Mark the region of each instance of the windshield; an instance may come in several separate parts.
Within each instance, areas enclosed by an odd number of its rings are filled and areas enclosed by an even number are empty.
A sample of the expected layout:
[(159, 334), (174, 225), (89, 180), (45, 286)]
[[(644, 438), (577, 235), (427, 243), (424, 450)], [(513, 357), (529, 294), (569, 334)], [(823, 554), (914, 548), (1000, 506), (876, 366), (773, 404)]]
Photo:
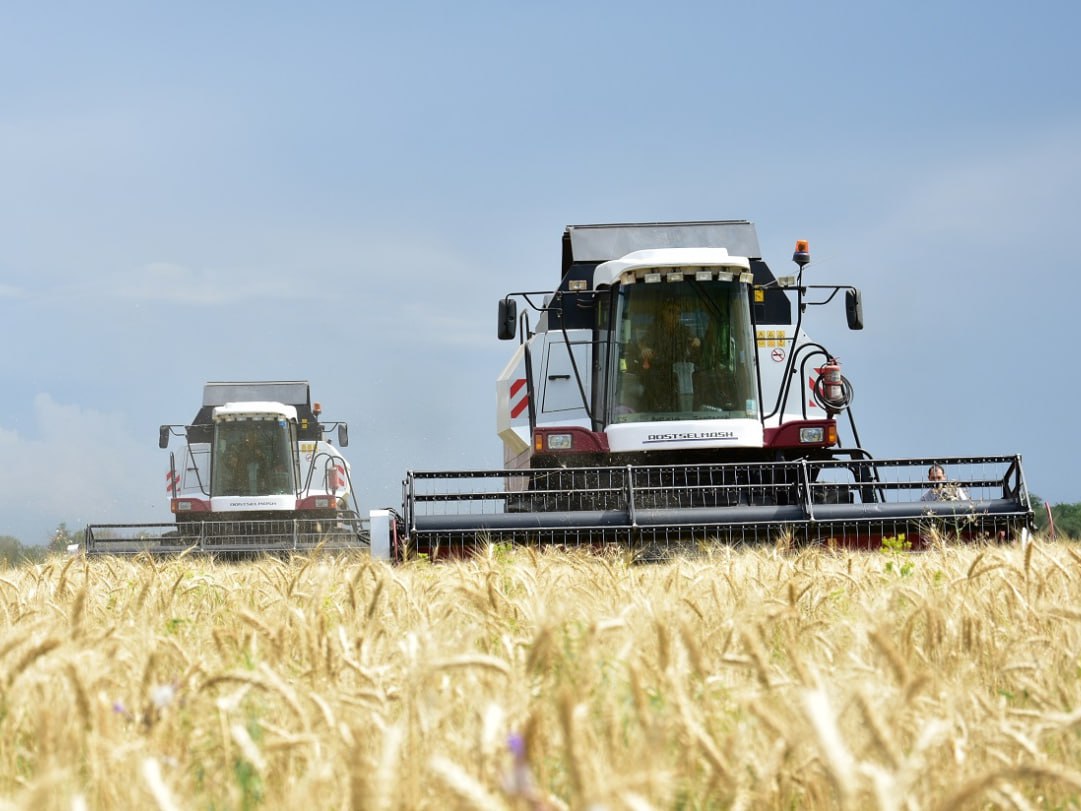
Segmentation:
[(758, 418), (753, 331), (750, 320), (747, 286), (738, 282), (714, 280), (623, 284), (617, 294), (612, 351), (615, 363), (610, 364), (611, 423), (695, 419)]
[(295, 495), (293, 447), (287, 421), (261, 419), (218, 422), (215, 427), (212, 467), (211, 496)]

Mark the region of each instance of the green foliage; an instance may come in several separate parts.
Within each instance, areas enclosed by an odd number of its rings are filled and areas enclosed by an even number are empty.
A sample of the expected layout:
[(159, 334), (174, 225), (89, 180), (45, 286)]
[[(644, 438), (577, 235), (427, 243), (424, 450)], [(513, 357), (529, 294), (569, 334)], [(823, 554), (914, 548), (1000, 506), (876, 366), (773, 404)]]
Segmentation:
[(69, 545), (83, 543), (84, 531), (80, 530), (73, 531), (68, 529), (65, 523), (60, 523), (49, 539), (46, 546), (36, 545), (25, 545), (15, 537), (8, 535), (0, 536), (0, 567), (11, 567), (21, 565), (27, 562), (40, 562), (49, 554), (66, 552)]
[[(1081, 502), (1051, 505), (1050, 509), (1055, 531), (1057, 537), (1068, 537), (1081, 540)], [(1035, 523), (1037, 531), (1044, 533), (1048, 532), (1050, 528), (1046, 505), (1037, 495), (1029, 494), (1035, 513)]]
[(513, 553), (515, 548), (513, 544), (508, 542), (489, 543), (487, 550), (489, 559), (498, 563), (507, 563)]
[(1057, 535), (1064, 535), (1074, 538), (1081, 538), (1081, 503), (1052, 505), (1051, 511)]
[(25, 546), (16, 538), (4, 535), (0, 537), (0, 567), (18, 566), (25, 562), (39, 560), (44, 556), (44, 551), (41, 547)]
[(7, 566), (15, 565), (22, 558), (22, 545), (17, 538), (9, 536), (0, 536), (0, 557), (5, 561)]
[(889, 557), (884, 568), (888, 572), (896, 572), (902, 576), (907, 576), (913, 573), (915, 565), (909, 555), (911, 544), (903, 532), (895, 536), (882, 537), (882, 552)]
[(47, 548), (49, 552), (58, 553), (66, 552), (68, 546), (73, 544), (82, 545), (85, 534), (84, 530), (71, 531), (67, 528), (66, 522), (62, 522), (58, 526), (50, 540)]
[(911, 549), (911, 544), (907, 539), (905, 533), (900, 533), (895, 536), (884, 536), (881, 542), (883, 551), (887, 553), (896, 554), (906, 552)]

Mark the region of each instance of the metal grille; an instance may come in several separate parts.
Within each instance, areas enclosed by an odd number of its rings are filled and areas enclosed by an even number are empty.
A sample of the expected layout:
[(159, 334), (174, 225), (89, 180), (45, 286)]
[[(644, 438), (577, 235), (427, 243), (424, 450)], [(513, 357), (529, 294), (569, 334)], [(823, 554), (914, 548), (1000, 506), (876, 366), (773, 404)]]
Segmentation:
[[(1031, 512), (1018, 456), (941, 459), (872, 460), (864, 458), (753, 464), (671, 465), (505, 471), (409, 472), (404, 485), (403, 554), (457, 554), (485, 542), (600, 547), (611, 545), (645, 551), (691, 549), (710, 543), (753, 544), (772, 542), (835, 544), (846, 547), (873, 548), (888, 540), (919, 547), (938, 539), (1009, 539), (1031, 525)], [(937, 485), (926, 480), (931, 465), (943, 467), (949, 480)]]
[(153, 554), (178, 553), (189, 549), (207, 553), (251, 553), (299, 551), (321, 548), (327, 550), (365, 548), (369, 545), (368, 522), (352, 512), (324, 519), (244, 519), (189, 521), (173, 524), (91, 525), (86, 528), (85, 546), (88, 554), (131, 555), (146, 552)]

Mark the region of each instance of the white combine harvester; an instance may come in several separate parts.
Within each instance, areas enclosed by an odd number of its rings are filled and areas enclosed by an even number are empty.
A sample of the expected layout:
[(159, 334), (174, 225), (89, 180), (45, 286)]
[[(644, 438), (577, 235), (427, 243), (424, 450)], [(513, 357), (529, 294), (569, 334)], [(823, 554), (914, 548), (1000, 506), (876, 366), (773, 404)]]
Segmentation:
[[(338, 449), (349, 445), (346, 422), (320, 423), (320, 405), (311, 402), (309, 383), (302, 381), (212, 382), (205, 384), (202, 405), (191, 425), (161, 425), (158, 446), (167, 449), (171, 437), (183, 437), (180, 453), (171, 452), (167, 483), (175, 524), (89, 525), (86, 531), (86, 552), (116, 554), (175, 552), (190, 548), (213, 553), (269, 552), (326, 548), (367, 547), (367, 529), (356, 509), (349, 464)], [(337, 448), (326, 436), (336, 431)]]
[[(833, 351), (810, 339), (803, 330), (805, 315), (842, 295), (849, 328), (863, 328), (859, 291), (849, 285), (805, 284), (808, 244), (796, 243), (794, 276), (777, 277), (762, 259), (754, 224), (740, 220), (570, 226), (565, 229), (559, 283), (552, 291), (510, 293), (499, 302), (499, 338), (521, 339), (497, 383), (497, 430), (506, 451), (504, 470), (410, 471), (405, 478), (402, 514), (383, 511), (372, 515), (372, 553), (389, 556), (464, 554), (486, 542), (622, 547), (650, 554), (712, 541), (759, 543), (786, 537), (793, 542), (876, 548), (889, 541), (919, 546), (936, 537), (1010, 539), (1026, 531), (1032, 516), (1019, 456), (877, 459), (862, 447), (851, 412), (852, 390)], [(946, 470), (953, 483), (928, 493), (930, 468)]]

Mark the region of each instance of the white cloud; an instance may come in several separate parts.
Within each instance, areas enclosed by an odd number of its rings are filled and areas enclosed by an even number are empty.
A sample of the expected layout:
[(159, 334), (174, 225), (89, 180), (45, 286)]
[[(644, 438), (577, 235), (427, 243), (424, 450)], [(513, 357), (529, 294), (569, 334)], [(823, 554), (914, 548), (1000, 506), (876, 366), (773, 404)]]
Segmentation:
[(0, 446), (5, 462), (0, 468), (0, 534), (14, 535), (26, 544), (44, 544), (57, 524), (65, 521), (72, 530), (87, 522), (113, 523), (169, 520), (163, 481), (157, 474), (164, 469), (152, 449), (132, 437), (125, 414), (105, 413), (56, 402), (49, 394), (37, 394), (32, 405), (36, 431), (33, 437), (0, 426)]
[(135, 146), (138, 129), (137, 122), (132, 116), (116, 110), (99, 109), (92, 112), (66, 112), (37, 117), (5, 118), (0, 125), (0, 163), (20, 177), (32, 178), (35, 174), (48, 173), (51, 178), (73, 170), (83, 173), (87, 172), (88, 155), (101, 161), (103, 155), (121, 156), (130, 155)]
[(271, 272), (261, 273), (244, 270), (225, 270), (195, 269), (167, 262), (153, 262), (129, 272), (116, 274), (103, 289), (106, 296), (129, 300), (173, 302), (194, 305), (217, 306), (239, 301), (250, 301), (254, 299), (292, 300), (309, 297), (313, 294), (297, 281)]
[(1020, 250), (1027, 246), (1018, 240), (1036, 236), (1042, 244), (1058, 238), (1052, 227), (1071, 221), (1076, 209), (1076, 190), (1081, 179), (1081, 152), (1077, 148), (1081, 133), (1067, 131), (975, 151), (962, 159), (926, 168), (910, 178), (905, 195), (884, 228), (888, 232), (895, 229), (914, 230), (955, 242), (965, 242), (975, 239), (995, 246), (1012, 243)]

